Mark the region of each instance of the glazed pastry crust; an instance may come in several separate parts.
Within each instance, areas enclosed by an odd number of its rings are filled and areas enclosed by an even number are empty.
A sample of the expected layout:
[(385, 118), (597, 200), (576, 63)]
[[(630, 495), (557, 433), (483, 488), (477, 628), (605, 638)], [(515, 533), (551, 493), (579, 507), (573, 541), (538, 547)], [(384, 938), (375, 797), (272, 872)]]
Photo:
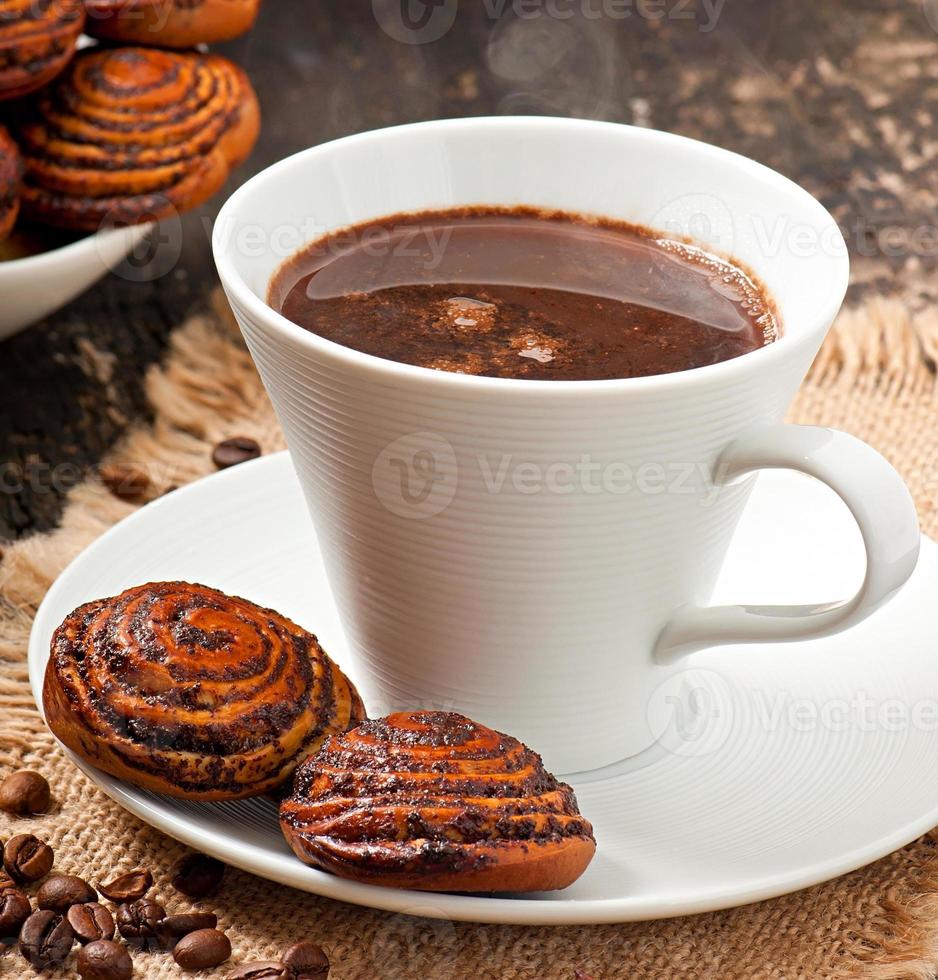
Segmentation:
[(596, 850), (591, 824), (580, 815), (573, 791), (545, 770), (539, 756), (516, 740), (452, 713), (415, 711), (367, 721), (348, 733), (328, 739), (321, 751), (297, 770), (293, 794), (281, 804), (281, 828), (297, 856), (312, 866), (359, 882), (432, 891), (513, 892), (547, 891), (567, 887), (583, 873)]
[(84, 25), (85, 15), (81, 0), (0, 0), (0, 100), (19, 98), (45, 85), (64, 69), (74, 54), (75, 45)]
[(0, 126), (0, 240), (5, 239), (13, 229), (19, 210), (20, 183), (22, 172), (22, 165), (18, 149), (4, 127)]
[(87, 31), (94, 36), (119, 43), (164, 46), (172, 48), (189, 48), (201, 44), (211, 44), (229, 40), (242, 34), (252, 27), (260, 7), (260, 0), (84, 0), (88, 15)]
[(38, 98), (31, 112), (16, 126), (26, 168), (21, 200), (24, 213), (34, 220), (74, 230), (93, 231), (103, 227), (148, 222), (196, 207), (219, 190), (233, 169), (247, 157), (259, 134), (260, 118), (256, 97), (245, 74), (232, 63), (218, 56), (134, 48), (92, 49), (79, 54), (64, 76)]
[(273, 791), (291, 776), (297, 765), (320, 748), (325, 738), (357, 724), (364, 716), (362, 701), (352, 684), (322, 650), (315, 637), (273, 611), (204, 586), (171, 582), (146, 584), (77, 608), (55, 632), (44, 681), (43, 701), (47, 725), (64, 744), (88, 763), (142, 788), (194, 800), (235, 799)]

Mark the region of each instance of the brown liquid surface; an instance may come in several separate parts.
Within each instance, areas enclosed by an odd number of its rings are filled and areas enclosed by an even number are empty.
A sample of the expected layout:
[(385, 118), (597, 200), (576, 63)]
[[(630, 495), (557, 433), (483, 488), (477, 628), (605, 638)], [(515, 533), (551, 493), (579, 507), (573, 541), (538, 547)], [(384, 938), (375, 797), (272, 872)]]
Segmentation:
[(446, 371), (515, 379), (584, 380), (626, 378), (670, 373), (732, 359), (776, 339), (779, 327), (769, 298), (741, 268), (694, 247), (630, 225), (520, 209), (466, 209), (395, 216), (322, 238), (289, 261), (273, 278), (269, 303), (300, 326), (341, 345), (383, 358)]

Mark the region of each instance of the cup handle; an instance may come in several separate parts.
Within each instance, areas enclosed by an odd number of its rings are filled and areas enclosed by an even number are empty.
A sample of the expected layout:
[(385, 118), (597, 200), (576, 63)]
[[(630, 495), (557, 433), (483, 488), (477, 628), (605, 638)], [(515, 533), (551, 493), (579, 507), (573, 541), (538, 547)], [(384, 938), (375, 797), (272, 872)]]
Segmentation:
[(690, 606), (679, 609), (659, 634), (654, 651), (657, 662), (667, 663), (696, 650), (716, 644), (789, 641), (832, 634), (862, 621), (907, 581), (916, 565), (920, 542), (919, 524), (911, 495), (897, 472), (881, 455), (865, 443), (845, 433), (821, 427), (775, 424), (750, 429), (731, 443), (718, 458), (713, 473), (713, 484), (720, 487), (756, 470), (785, 468), (807, 473), (831, 487), (850, 509), (861, 531), (868, 559), (864, 581), (854, 596), (841, 602), (807, 605), (757, 606), (748, 605)]

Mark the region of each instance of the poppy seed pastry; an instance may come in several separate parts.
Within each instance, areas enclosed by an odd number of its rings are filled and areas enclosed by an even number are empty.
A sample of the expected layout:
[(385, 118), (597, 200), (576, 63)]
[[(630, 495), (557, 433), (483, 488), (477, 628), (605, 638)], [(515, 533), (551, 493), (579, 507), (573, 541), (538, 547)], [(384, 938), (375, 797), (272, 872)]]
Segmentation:
[(251, 29), (259, 9), (261, 0), (84, 0), (88, 15), (87, 30), (90, 35), (121, 43), (187, 48), (202, 44), (212, 44), (232, 39)]
[(63, 70), (73, 56), (76, 42), (82, 31), (85, 15), (81, 0), (0, 0), (0, 100), (19, 98), (45, 85)]
[(0, 125), (0, 241), (7, 237), (15, 224), (19, 208), (19, 195), (22, 165), (18, 149), (4, 127)]
[(573, 790), (545, 770), (539, 756), (518, 741), (451, 712), (412, 711), (365, 722), (347, 733), (334, 736), (296, 771), (293, 793), (280, 804), (281, 827), (294, 852), (307, 864), (359, 882), (432, 891), (495, 892), (547, 891), (567, 887), (583, 873), (596, 851), (591, 825), (579, 812)]
[(224, 58), (192, 52), (181, 53), (132, 47), (89, 49), (78, 54), (65, 74), (37, 98), (30, 111), (18, 122), (16, 133), (26, 167), (21, 200), (24, 214), (37, 221), (74, 230), (93, 231), (104, 225), (122, 225), (146, 222), (196, 207), (220, 189), (232, 171), (249, 153), (259, 133), (259, 110), (253, 90), (242, 70)]
[(325, 738), (357, 724), (365, 714), (357, 690), (323, 651), (314, 636), (273, 611), (204, 586), (176, 581), (137, 586), (116, 597), (87, 603), (70, 614), (54, 634), (43, 686), (43, 702), (47, 725), (64, 744), (85, 761), (135, 785), (174, 796), (199, 800), (236, 799), (272, 791), (289, 778), (298, 764), (318, 750)]

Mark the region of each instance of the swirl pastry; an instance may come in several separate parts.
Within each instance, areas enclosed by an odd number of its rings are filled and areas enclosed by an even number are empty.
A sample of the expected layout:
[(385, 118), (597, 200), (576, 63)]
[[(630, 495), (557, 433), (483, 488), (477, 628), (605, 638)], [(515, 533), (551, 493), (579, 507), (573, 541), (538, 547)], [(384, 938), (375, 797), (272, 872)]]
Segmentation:
[(520, 892), (560, 889), (574, 882), (588, 866), (596, 847), (590, 823), (579, 814), (573, 790), (545, 770), (539, 756), (518, 741), (454, 713), (417, 711), (366, 721), (348, 733), (328, 739), (320, 752), (297, 769), (293, 794), (280, 805), (281, 828), (295, 853), (308, 864), (360, 882), (435, 891)]
[(28, 217), (65, 228), (94, 231), (104, 223), (119, 225), (144, 222), (197, 206), (221, 188), (231, 169), (247, 157), (259, 131), (259, 108), (249, 81), (238, 67), (219, 56), (129, 48), (87, 50), (78, 55), (65, 75), (39, 97), (31, 113), (19, 124), (18, 134), (25, 165), (22, 206)]
[(210, 44), (233, 39), (251, 28), (259, 10), (260, 0), (84, 0), (88, 16), (87, 31), (94, 36), (123, 43), (164, 46), (174, 48), (188, 48), (200, 44)]
[(14, 226), (19, 208), (19, 194), (22, 166), (18, 149), (6, 130), (0, 125), (0, 240), (6, 238)]
[(41, 87), (61, 72), (71, 59), (85, 20), (85, 14), (81, 0), (0, 0), (0, 100), (18, 98)]
[(118, 596), (85, 604), (69, 615), (54, 635), (42, 693), (47, 725), (68, 748), (98, 768), (144, 788), (184, 798), (204, 800), (234, 799), (263, 793), (278, 787), (309, 754), (316, 752), (328, 735), (346, 730), (364, 717), (362, 702), (354, 687), (323, 651), (314, 636), (273, 611), (203, 586), (171, 581), (137, 586)]

